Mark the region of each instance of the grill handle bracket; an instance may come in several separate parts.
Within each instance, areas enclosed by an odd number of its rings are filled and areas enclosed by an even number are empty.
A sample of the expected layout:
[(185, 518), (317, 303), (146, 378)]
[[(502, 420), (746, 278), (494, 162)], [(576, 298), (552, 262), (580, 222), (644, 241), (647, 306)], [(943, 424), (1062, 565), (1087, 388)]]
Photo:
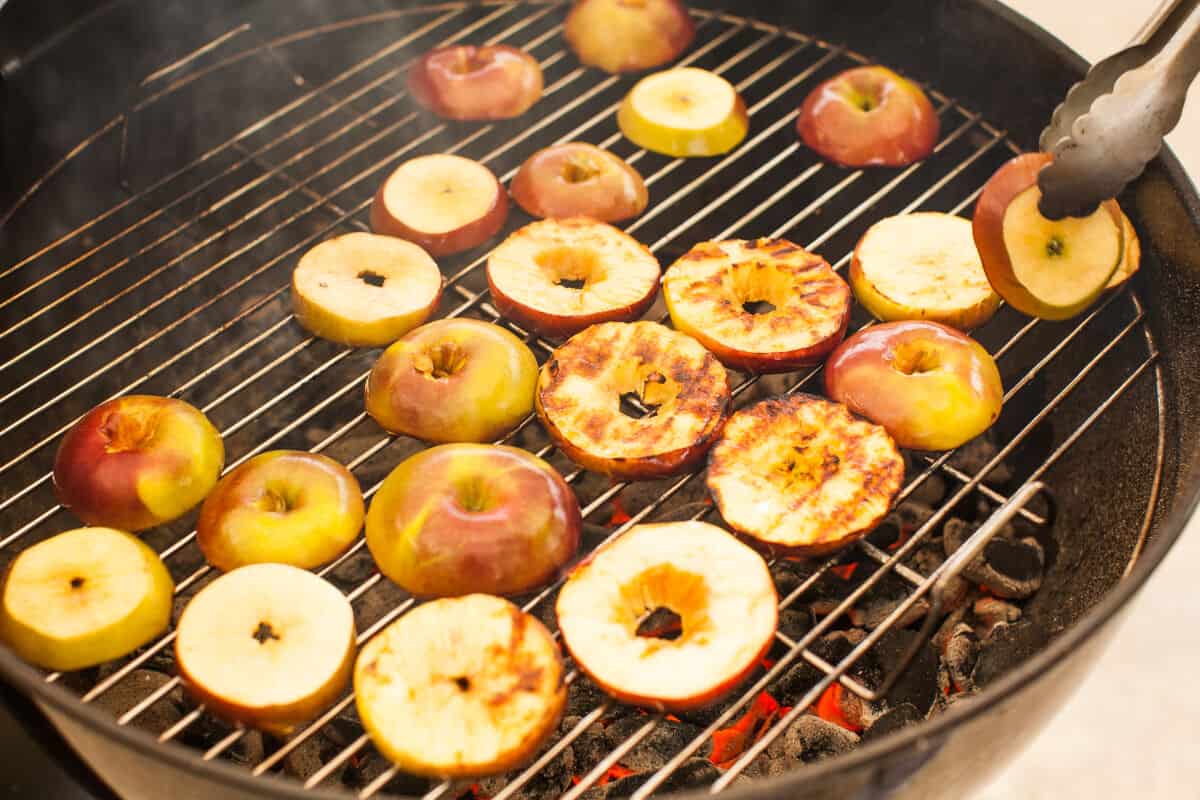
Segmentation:
[(882, 698), (889, 692), (920, 651), (930, 640), (943, 614), (951, 584), (967, 565), (977, 557), (1000, 530), (1028, 504), (1034, 496), (1046, 490), (1046, 485), (1040, 481), (1030, 481), (1023, 486), (989, 516), (985, 522), (939, 567), (936, 578), (929, 592), (930, 606), (918, 636), (902, 656), (897, 666), (874, 692), (875, 697)]

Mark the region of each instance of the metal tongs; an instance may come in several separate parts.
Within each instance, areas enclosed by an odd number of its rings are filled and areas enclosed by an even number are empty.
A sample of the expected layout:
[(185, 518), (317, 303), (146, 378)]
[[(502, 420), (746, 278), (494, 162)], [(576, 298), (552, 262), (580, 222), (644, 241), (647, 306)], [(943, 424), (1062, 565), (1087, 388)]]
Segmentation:
[(1040, 149), (1053, 155), (1055, 161), (1040, 172), (1038, 181), (1042, 194), (1040, 211), (1050, 219), (1091, 214), (1104, 199), (1116, 196), (1160, 151), (1163, 137), (1178, 124), (1188, 87), (1200, 68), (1200, 0), (1165, 0), (1125, 49), (1095, 64), (1083, 80), (1073, 86), (1040, 136)]

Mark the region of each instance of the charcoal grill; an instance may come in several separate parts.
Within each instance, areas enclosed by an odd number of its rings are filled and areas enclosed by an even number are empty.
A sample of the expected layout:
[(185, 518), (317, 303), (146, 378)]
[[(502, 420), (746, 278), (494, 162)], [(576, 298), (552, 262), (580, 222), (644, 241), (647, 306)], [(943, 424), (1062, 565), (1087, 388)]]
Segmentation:
[[(366, 0), (332, 9), (298, 2), (291, 18), (260, 3), (222, 9), (145, 8), (137, 24), (172, 41), (181, 28), (168, 11), (199, 20), (184, 46), (154, 61), (139, 53), (104, 81), (103, 97), (65, 116), (79, 144), (40, 171), (5, 214), (0, 275), (0, 561), (74, 523), (53, 499), (48, 471), (59, 436), (86, 409), (107, 397), (140, 391), (182, 397), (200, 406), (223, 432), (231, 467), (266, 449), (292, 447), (326, 453), (349, 465), (371, 496), (388, 470), (421, 444), (383, 434), (362, 412), (361, 386), (377, 352), (343, 348), (308, 336), (288, 314), (287, 283), (299, 253), (325, 237), (366, 228), (366, 212), (377, 183), (404, 158), (436, 151), (480, 159), (506, 182), (529, 154), (552, 141), (582, 139), (613, 150), (641, 170), (652, 193), (649, 210), (625, 227), (667, 264), (700, 239), (786, 236), (845, 270), (855, 239), (880, 216), (921, 209), (968, 214), (987, 176), (1026, 147), (1081, 64), (1061, 47), (992, 3), (846, 4), (841, 15), (808, 6), (754, 9), (755, 17), (697, 7), (697, 42), (682, 60), (729, 77), (746, 99), (753, 120), (747, 142), (719, 160), (671, 159), (636, 149), (615, 130), (615, 106), (632, 81), (580, 67), (561, 41), (563, 5), (554, 1), (376, 5)], [(804, 660), (823, 674), (802, 700), (709, 788), (739, 795), (870, 797), (889, 792), (957, 796), (1018, 740), (981, 743), (980, 730), (1026, 730), (1059, 701), (1103, 638), (1090, 636), (1145, 578), (1178, 533), (1195, 499), (1189, 472), (1197, 435), (1189, 411), (1195, 349), (1178, 330), (1195, 320), (1195, 197), (1168, 153), (1123, 199), (1148, 247), (1142, 276), (1066, 324), (1030, 320), (1006, 308), (976, 334), (998, 360), (1007, 390), (994, 457), (967, 469), (950, 454), (915, 457), (901, 501), (936, 474), (952, 487), (933, 517), (893, 552), (862, 541), (850, 553), (874, 571), (799, 641), (779, 633), (786, 655), (739, 690), (732, 705), (634, 793), (645, 799), (787, 666)], [(748, 764), (834, 682), (866, 700), (886, 694), (851, 677), (850, 669), (919, 599), (933, 597), (962, 556), (925, 575), (905, 559), (958, 504), (983, 497), (993, 513), (974, 546), (1014, 515), (1052, 527), (1061, 547), (1056, 579), (1032, 603), (1046, 629), (1040, 653), (975, 699), (932, 721), (782, 778), (729, 787)], [(116, 665), (69, 675), (39, 673), (0, 651), (0, 671), (38, 701), (72, 744), (123, 794), (156, 797), (177, 779), (179, 796), (345, 797), (330, 776), (373, 749), (360, 728), (302, 784), (277, 776), (284, 758), (353, 708), (351, 695), (252, 764), (231, 763), (246, 730), (212, 720), (197, 704), (154, 738), (134, 724), (178, 687), (177, 677), (154, 688), (115, 718), (96, 706), (135, 671), (170, 654), (173, 632)], [(843, 68), (879, 60), (923, 80), (942, 120), (942, 137), (932, 158), (901, 170), (846, 170), (818, 161), (795, 140), (794, 109), (810, 87)], [(504, 42), (533, 52), (546, 74), (546, 97), (521, 121), (473, 125), (439, 122), (413, 107), (403, 92), (404, 66), (429, 46), (455, 42)], [(342, 587), (357, 610), (361, 644), (414, 605), (372, 569), (361, 539), (349, 553), (318, 572)], [(907, 599), (843, 660), (830, 664), (809, 646), (889, 573), (908, 585)], [(479, 317), (508, 326), (544, 357), (555, 347), (502, 320), (488, 300), (481, 253), (441, 261), (449, 285), (439, 315)], [(572, 468), (530, 418), (506, 439), (553, 461), (576, 487), (586, 519), (599, 523), (628, 487)], [(210, 579), (187, 520), (145, 534), (171, 568), (183, 599)], [(683, 517), (719, 521), (712, 507), (680, 503), (702, 481), (694, 474), (663, 482), (657, 496), (604, 535), (609, 539), (641, 521)], [(510, 780), (495, 800), (512, 798), (569, 744), (612, 709), (603, 702)], [(734, 402), (743, 405), (766, 391), (819, 391), (819, 368), (776, 379), (736, 376)], [(662, 722), (650, 716), (563, 796), (577, 799)], [(411, 780), (387, 767), (354, 790), (361, 799), (411, 792)], [(998, 63), (1036, 88), (1016, 98), (978, 80)], [(780, 603), (789, 607), (846, 555), (820, 562)], [(179, 745), (197, 725), (222, 726), (223, 735), (201, 747)], [(134, 12), (107, 10), (78, 24), (90, 26), (133, 22)], [(1001, 489), (984, 481), (1001, 462), (1015, 470)], [(849, 22), (876, 19), (889, 36), (862, 35)], [(460, 786), (433, 782), (423, 798), (454, 797)], [(522, 603), (535, 612), (552, 603), (553, 586)], [(10, 176), (22, 174), (9, 136), (5, 155)], [(871, 324), (858, 308), (852, 329)], [(26, 68), (8, 66), (15, 87)], [(665, 320), (660, 300), (647, 317)]]

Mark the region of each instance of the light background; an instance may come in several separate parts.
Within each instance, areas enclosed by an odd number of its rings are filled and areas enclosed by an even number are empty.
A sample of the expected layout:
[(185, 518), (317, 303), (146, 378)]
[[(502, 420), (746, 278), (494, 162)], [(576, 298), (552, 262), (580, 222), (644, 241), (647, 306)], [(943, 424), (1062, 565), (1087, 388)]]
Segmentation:
[[(1200, 695), (1193, 688), (1200, 669), (1200, 525), (1198, 516), (1136, 601), (1110, 647), (1062, 711), (993, 782), (975, 796), (975, 800), (1033, 800), (1071, 798), (1182, 798), (1200, 798), (1200, 763), (1196, 733), (1200, 727)], [(1156, 0), (1007, 0), (1008, 4), (1046, 28), (1093, 62), (1123, 47), (1157, 5)], [(1200, 178), (1200, 89), (1193, 85), (1183, 119), (1168, 140), (1195, 182)]]

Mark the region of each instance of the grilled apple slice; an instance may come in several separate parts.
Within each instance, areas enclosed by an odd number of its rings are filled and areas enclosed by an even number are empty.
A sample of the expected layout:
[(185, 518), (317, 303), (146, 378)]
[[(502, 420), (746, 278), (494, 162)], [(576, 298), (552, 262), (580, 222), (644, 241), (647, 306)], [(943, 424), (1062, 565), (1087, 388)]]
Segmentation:
[(931, 320), (963, 330), (969, 330), (984, 324), (999, 307), (1000, 299), (989, 283), (973, 241), (971, 221), (952, 215), (934, 212), (925, 212), (890, 217), (877, 222), (864, 235), (855, 249), (849, 272), (850, 283), (859, 302), (878, 319), (886, 321), (903, 320)]
[[(700, 461), (722, 429), (731, 397), (726, 372), (716, 358), (691, 337), (652, 322), (598, 324), (579, 333), (555, 351), (541, 369), (535, 398), (537, 412), (549, 435), (568, 457), (588, 469), (625, 479), (661, 477), (682, 471)], [(635, 419), (622, 412), (622, 399), (635, 399), (650, 412)]]
[(492, 297), (500, 312), (517, 323), (544, 336), (554, 338), (570, 336), (597, 322), (634, 320), (642, 315), (654, 301), (660, 275), (659, 263), (648, 249), (630, 236), (605, 223), (581, 217), (534, 222), (513, 233), (491, 253), (487, 263), (487, 274)]
[(1052, 221), (1042, 216), (1038, 207), (1041, 196), (1037, 183), (1038, 172), (1053, 159), (1046, 153), (1028, 153), (1008, 161), (987, 181), (979, 197), (973, 219), (973, 236), (987, 276), (996, 292), (1015, 308), (1027, 314), (1049, 320), (1062, 320), (1075, 316), (1092, 304), (1108, 285), (1125, 255), (1123, 214), (1115, 200), (1107, 200), (1087, 218), (1070, 217)]
[(507, 218), (509, 205), (506, 193), (494, 174), (483, 164), (455, 155), (435, 154), (411, 159), (398, 167), (381, 185), (372, 202), (370, 213), (371, 228), (375, 233), (405, 239), (420, 246), (431, 255), (439, 257), (465, 251), (483, 244), (502, 228)]
[(155, 552), (135, 536), (110, 528), (92, 527), (67, 531), (27, 548), (11, 563), (0, 599), (0, 638), (26, 661), (48, 669), (70, 671), (90, 667), (126, 655), (165, 631), (169, 623), (174, 585), (167, 570)]
[(785, 372), (820, 362), (844, 337), (850, 317), (850, 289), (823, 259), (787, 241), (762, 239), (754, 241), (736, 240), (700, 243), (669, 267), (664, 279), (664, 297), (675, 327), (697, 339), (727, 366), (752, 372)]
[(705, 157), (723, 154), (737, 146), (745, 137), (750, 125), (746, 106), (732, 84), (717, 74), (693, 66), (664, 71), (642, 78), (627, 95), (618, 111), (618, 124), (623, 134), (641, 148), (673, 157)]
[(440, 778), (473, 778), (509, 771), (527, 762), (556, 727), (566, 700), (561, 657), (552, 636), (539, 621), (501, 598), (475, 594), (429, 602), (409, 612), (371, 639), (363, 649), (355, 667), (354, 686), (359, 718), (378, 749), (406, 773)]
[(563, 36), (582, 63), (613, 73), (645, 70), (668, 63), (683, 53), (694, 39), (694, 26), (686, 6), (679, 0), (577, 0), (565, 20)]
[[(746, 678), (772, 644), (776, 628), (778, 599), (766, 564), (756, 552), (716, 526), (700, 521), (635, 526), (577, 567), (559, 592), (556, 610), (563, 641), (579, 668), (617, 700), (658, 710), (681, 711), (704, 707), (719, 701)], [(680, 633), (674, 638), (657, 636), (645, 629), (648, 618), (665, 611), (678, 616)]]
[(884, 428), (854, 417), (846, 407), (811, 395), (799, 394), (784, 398), (770, 398), (732, 414), (723, 435), (711, 452), (707, 483), (725, 521), (736, 530), (780, 552), (811, 556), (829, 553), (862, 538), (878, 524), (887, 513), (904, 479), (904, 460)]
[(346, 597), (330, 583), (302, 569), (285, 564), (262, 563), (242, 567), (222, 575), (199, 591), (184, 609), (177, 626), (175, 653), (179, 673), (189, 691), (213, 713), (282, 736), (316, 716), (344, 693), (353, 665), (356, 638), (352, 607)]
[(354, 232), (321, 243), (304, 253), (292, 275), (292, 303), (297, 321), (314, 335), (347, 345), (369, 347), (386, 346), (425, 321), (437, 306), (442, 292), (442, 276), (434, 260), (417, 245), (393, 237)]
[(417, 60), (409, 70), (407, 87), (413, 100), (441, 117), (456, 120), (498, 120), (520, 116), (541, 98), (543, 89), (543, 75), (538, 61), (527, 53), (507, 45), (485, 45), (481, 46), (458, 44), (432, 50)]

